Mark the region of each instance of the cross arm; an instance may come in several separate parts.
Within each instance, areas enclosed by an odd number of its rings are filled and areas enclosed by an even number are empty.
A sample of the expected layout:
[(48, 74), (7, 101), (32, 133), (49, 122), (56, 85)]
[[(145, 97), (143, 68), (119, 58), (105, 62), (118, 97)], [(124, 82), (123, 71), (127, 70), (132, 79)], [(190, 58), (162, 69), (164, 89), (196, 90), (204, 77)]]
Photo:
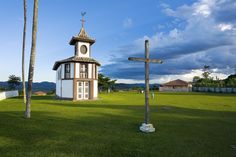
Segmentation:
[(147, 60), (145, 58), (141, 58), (133, 57), (129, 57), (128, 60), (133, 61), (138, 61), (145, 62)]
[(149, 59), (141, 58), (133, 57), (129, 57), (128, 60), (133, 61), (147, 62), (156, 63), (162, 64), (164, 62), (162, 60), (158, 59)]
[(157, 63), (162, 64), (164, 62), (162, 60), (158, 59), (149, 59), (149, 62), (153, 63)]

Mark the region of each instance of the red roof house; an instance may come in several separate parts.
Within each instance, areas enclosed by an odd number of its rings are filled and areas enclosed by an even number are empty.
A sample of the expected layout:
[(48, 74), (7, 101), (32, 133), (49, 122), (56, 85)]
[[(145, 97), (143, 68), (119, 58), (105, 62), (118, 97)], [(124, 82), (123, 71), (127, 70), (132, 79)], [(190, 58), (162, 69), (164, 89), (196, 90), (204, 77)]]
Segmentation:
[(178, 79), (176, 80), (175, 80), (162, 84), (160, 88), (158, 89), (161, 91), (176, 92), (188, 92), (192, 91), (192, 85), (189, 83), (185, 81)]

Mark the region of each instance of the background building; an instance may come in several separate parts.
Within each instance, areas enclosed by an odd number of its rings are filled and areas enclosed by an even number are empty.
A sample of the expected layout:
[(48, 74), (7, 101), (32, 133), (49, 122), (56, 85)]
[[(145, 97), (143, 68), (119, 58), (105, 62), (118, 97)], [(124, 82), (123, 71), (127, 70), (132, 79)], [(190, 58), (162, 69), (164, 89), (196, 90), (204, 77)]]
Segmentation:
[(177, 92), (188, 92), (192, 91), (192, 85), (189, 83), (179, 79), (176, 80), (172, 81), (171, 81), (161, 85), (159, 88), (159, 91)]

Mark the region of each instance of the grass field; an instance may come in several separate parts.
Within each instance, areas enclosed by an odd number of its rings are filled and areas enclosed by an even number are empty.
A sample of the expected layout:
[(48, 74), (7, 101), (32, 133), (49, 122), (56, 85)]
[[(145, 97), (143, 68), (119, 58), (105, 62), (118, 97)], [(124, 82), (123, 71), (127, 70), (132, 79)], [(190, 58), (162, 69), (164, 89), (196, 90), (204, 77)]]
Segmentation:
[(24, 119), (23, 114), (24, 106), (20, 98), (16, 98), (0, 101), (0, 157), (99, 157), (124, 157), (128, 156), (133, 157), (220, 157), (236, 157), (236, 95), (211, 94), (193, 93), (157, 93), (154, 100), (151, 99), (151, 121), (154, 125), (157, 131), (151, 134), (146, 134), (139, 132), (138, 128), (143, 120), (144, 114), (144, 98), (143, 94), (123, 92), (121, 93), (100, 94), (100, 100), (96, 101), (73, 102), (56, 100), (51, 96), (42, 97), (38, 96), (33, 97), (32, 104), (32, 119)]

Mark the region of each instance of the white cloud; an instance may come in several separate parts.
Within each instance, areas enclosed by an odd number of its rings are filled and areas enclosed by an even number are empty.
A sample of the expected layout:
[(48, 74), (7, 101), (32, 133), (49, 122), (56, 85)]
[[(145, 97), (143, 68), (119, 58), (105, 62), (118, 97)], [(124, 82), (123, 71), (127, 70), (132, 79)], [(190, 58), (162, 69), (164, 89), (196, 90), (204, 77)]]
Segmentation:
[[(199, 69), (195, 70), (193, 70), (188, 73), (180, 75), (155, 75), (150, 81), (151, 85), (152, 84), (156, 83), (161, 84), (178, 79), (180, 79), (185, 81), (190, 82), (192, 81), (194, 76), (197, 76), (202, 77), (202, 75), (203, 71)], [(130, 79), (119, 79), (118, 78), (117, 83), (131, 83), (129, 84), (136, 83), (144, 83), (144, 79), (140, 80)], [(217, 72), (218, 71), (216, 68), (216, 72), (211, 73), (210, 76), (214, 79), (218, 78), (219, 79), (223, 79), (227, 78), (228, 75), (227, 75), (223, 73)]]
[(144, 80), (140, 80), (128, 79), (117, 79), (117, 82), (115, 83), (126, 83), (130, 84), (139, 83), (144, 83)]
[(212, 12), (212, 8), (214, 7), (215, 1), (216, 0), (203, 0), (199, 2), (196, 2), (193, 6), (194, 10), (193, 15), (201, 15), (205, 17), (206, 17), (210, 16)]
[[(152, 80), (151, 83), (165, 83), (176, 79), (180, 79), (185, 81), (190, 82), (192, 81), (194, 76), (198, 76), (202, 77), (202, 72), (203, 74), (202, 70), (198, 70), (200, 69), (196, 70), (192, 70), (191, 72), (181, 75), (169, 75), (159, 76), (159, 79), (157, 75), (157, 78)], [(227, 78), (228, 75), (221, 73), (216, 73), (214, 72), (209, 75), (215, 79), (216, 77), (220, 79), (224, 79)]]
[(133, 26), (133, 20), (130, 18), (126, 18), (123, 22), (123, 27), (125, 28), (129, 28)]
[(172, 38), (176, 39), (179, 38), (180, 34), (181, 33), (177, 30), (179, 29), (174, 28), (176, 29), (174, 29), (169, 32), (169, 36)]
[(170, 8), (170, 5), (169, 5), (165, 3), (161, 3), (160, 6), (164, 8)]
[(163, 9), (163, 11), (167, 16), (171, 16), (182, 19), (190, 19), (194, 17), (196, 18), (199, 17), (203, 18), (202, 17), (206, 18), (210, 16), (218, 9), (223, 6), (218, 7), (220, 6), (218, 5), (223, 5), (221, 0), (221, 3), (220, 4), (219, 0), (199, 0), (191, 5), (187, 5), (185, 4), (175, 9), (175, 10), (170, 7), (170, 6), (166, 4), (167, 5), (161, 5)]
[[(151, 78), (152, 82), (163, 83), (177, 78), (189, 81), (196, 75), (201, 75), (201, 70), (204, 65), (208, 65), (212, 68), (216, 69), (212, 75), (213, 77), (224, 78), (228, 75), (233, 73), (236, 66), (236, 30), (232, 10), (233, 5), (225, 8), (225, 3), (220, 3), (216, 0), (201, 0), (191, 5), (184, 5), (172, 10), (169, 5), (162, 5), (164, 12), (168, 16), (172, 16), (185, 22), (185, 26), (182, 28), (178, 28), (178, 19), (175, 28), (166, 32), (156, 32), (151, 36), (144, 36), (136, 40), (131, 44), (123, 47), (120, 52), (126, 52), (118, 59), (113, 59), (114, 63), (105, 67), (106, 71), (116, 78), (122, 79), (122, 82), (129, 78), (129, 82), (136, 81), (140, 81), (144, 78), (143, 64), (132, 64), (127, 61), (128, 56), (133, 56), (142, 57), (144, 52), (144, 40), (148, 39), (150, 42), (150, 56), (153, 58), (159, 58), (164, 59), (164, 65), (151, 65)], [(223, 11), (225, 14), (226, 21), (222, 21), (222, 14), (219, 19), (218, 11)], [(229, 7), (231, 11), (226, 11)], [(133, 52), (140, 52), (134, 54)], [(233, 0), (227, 0), (228, 2)]]
[(225, 31), (230, 30), (234, 27), (230, 24), (226, 24), (222, 23), (218, 25), (218, 26), (221, 31)]

